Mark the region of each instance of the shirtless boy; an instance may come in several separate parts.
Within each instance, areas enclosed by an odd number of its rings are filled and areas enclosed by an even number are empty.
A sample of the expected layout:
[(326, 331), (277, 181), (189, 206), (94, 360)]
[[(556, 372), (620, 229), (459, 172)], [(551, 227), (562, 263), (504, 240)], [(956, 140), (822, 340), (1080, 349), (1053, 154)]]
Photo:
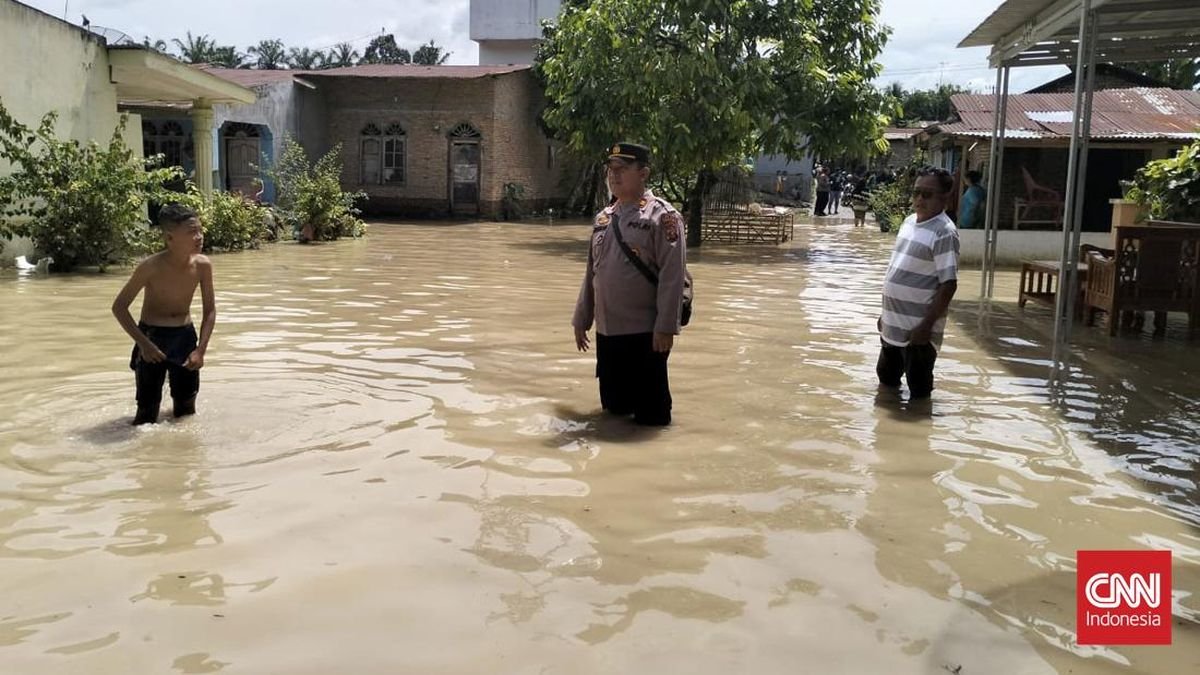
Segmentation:
[[(199, 389), (199, 374), (216, 320), (212, 265), (209, 259), (202, 254), (203, 232), (199, 218), (193, 210), (179, 204), (169, 204), (160, 211), (159, 220), (167, 249), (142, 260), (113, 302), (112, 311), (118, 322), (134, 341), (130, 364), (136, 375), (137, 412), (133, 425), (155, 423), (158, 418), (164, 380), (169, 376), (174, 417), (195, 414), (195, 399)], [(202, 295), (203, 313), (199, 340), (191, 318), (191, 303), (198, 285)], [(139, 322), (135, 323), (129, 310), (134, 298), (145, 289)]]

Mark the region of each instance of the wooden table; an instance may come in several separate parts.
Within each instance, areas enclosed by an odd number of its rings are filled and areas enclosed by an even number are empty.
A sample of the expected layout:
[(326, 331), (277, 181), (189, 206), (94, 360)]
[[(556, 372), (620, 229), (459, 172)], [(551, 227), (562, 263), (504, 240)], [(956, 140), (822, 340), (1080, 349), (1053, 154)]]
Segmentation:
[[(1023, 262), (1020, 282), (1019, 307), (1023, 308), (1029, 300), (1045, 303), (1053, 307), (1056, 302), (1057, 290), (1060, 284), (1060, 262), (1055, 260), (1036, 260)], [(1082, 295), (1086, 287), (1087, 267), (1086, 263), (1077, 263), (1078, 295), (1075, 308), (1077, 317), (1082, 315)]]

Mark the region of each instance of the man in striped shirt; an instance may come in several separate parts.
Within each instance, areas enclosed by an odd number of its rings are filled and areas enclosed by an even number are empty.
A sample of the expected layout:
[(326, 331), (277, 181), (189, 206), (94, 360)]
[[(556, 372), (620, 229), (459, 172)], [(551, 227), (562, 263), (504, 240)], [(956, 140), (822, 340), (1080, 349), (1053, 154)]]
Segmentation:
[(957, 289), (959, 241), (957, 229), (944, 210), (953, 185), (953, 178), (943, 169), (927, 168), (919, 171), (913, 191), (914, 215), (909, 216), (901, 226), (883, 286), (882, 314), (877, 323), (882, 343), (877, 368), (878, 379), (885, 386), (900, 387), (902, 374), (907, 381), (911, 399), (928, 398), (933, 388), (933, 366), (942, 342), (948, 307)]

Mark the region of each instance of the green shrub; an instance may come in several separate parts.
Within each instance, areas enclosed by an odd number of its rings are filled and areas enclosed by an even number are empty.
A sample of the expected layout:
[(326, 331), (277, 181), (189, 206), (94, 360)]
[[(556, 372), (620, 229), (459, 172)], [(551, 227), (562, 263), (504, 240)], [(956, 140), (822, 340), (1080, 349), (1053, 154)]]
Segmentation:
[(311, 228), (311, 239), (323, 241), (334, 240), (344, 236), (357, 237), (365, 233), (365, 224), (357, 218), (359, 211), (355, 204), (361, 199), (367, 199), (364, 192), (343, 192), (341, 184), (342, 161), (340, 157), (340, 144), (311, 166), (302, 146), (289, 137), (284, 143), (283, 153), (268, 173), (276, 181), (277, 195), (275, 213), (298, 235), (307, 227)]
[(913, 212), (912, 191), (916, 181), (916, 174), (925, 165), (926, 157), (924, 151), (918, 151), (906, 166), (902, 167), (895, 180), (889, 184), (878, 186), (868, 196), (868, 206), (881, 226), (885, 225), (893, 231), (897, 231), (901, 223)]
[(1181, 149), (1174, 157), (1150, 162), (1136, 173), (1133, 186), (1126, 196), (1144, 208), (1151, 219), (1200, 223), (1200, 140)]
[(128, 118), (123, 115), (108, 145), (57, 139), (55, 132), (56, 112), (47, 113), (35, 130), (20, 123), (0, 103), (0, 157), (11, 164), (11, 174), (0, 177), (0, 237), (28, 236), (39, 252), (54, 258), (54, 270), (68, 270), (81, 266), (96, 266), (101, 269), (140, 254), (146, 233), (146, 207), (149, 200), (162, 201), (168, 193), (163, 184), (181, 178), (179, 168), (155, 168), (161, 158), (139, 159), (122, 143), (122, 132)]

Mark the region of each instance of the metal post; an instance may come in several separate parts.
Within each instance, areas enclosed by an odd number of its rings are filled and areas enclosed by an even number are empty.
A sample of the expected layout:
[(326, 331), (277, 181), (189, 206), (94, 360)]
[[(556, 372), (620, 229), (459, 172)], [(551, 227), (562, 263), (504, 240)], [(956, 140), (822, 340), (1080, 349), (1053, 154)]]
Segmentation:
[(998, 229), (1001, 205), (1001, 200), (1007, 140), (1007, 114), (1009, 98), (1011, 66), (1004, 65), (1003, 70), (1003, 82), (999, 104), (1001, 124), (999, 132), (998, 156), (996, 167), (996, 184), (994, 196), (989, 197), (995, 203), (996, 217), (994, 221), (990, 240), (988, 244), (990, 248), (989, 256), (989, 267), (987, 271), (987, 294), (990, 299), (994, 294), (995, 269), (997, 262), (998, 238)]
[(981, 299), (991, 299), (993, 292), (994, 271), (995, 263), (994, 257), (996, 248), (995, 242), (1000, 210), (999, 197), (1001, 191), (1003, 163), (1003, 150), (1005, 134), (1009, 68), (1002, 65), (997, 69), (996, 90), (997, 102), (994, 113), (995, 120), (991, 140), (987, 184), (988, 196), (986, 204), (984, 231), (984, 246), (981, 273)]
[(1092, 0), (1083, 0), (1081, 4), (1079, 42), (1076, 64), (1072, 135), (1070, 145), (1066, 194), (1063, 217), (1063, 240), (1059, 270), (1059, 284), (1056, 297), (1052, 361), (1056, 370), (1063, 362), (1068, 342), (1077, 285), (1078, 236), (1075, 231), (1081, 226), (1084, 188), (1086, 184), (1087, 149), (1090, 138), (1092, 75), (1095, 48), (1094, 33), (1095, 14), (1092, 10)]

